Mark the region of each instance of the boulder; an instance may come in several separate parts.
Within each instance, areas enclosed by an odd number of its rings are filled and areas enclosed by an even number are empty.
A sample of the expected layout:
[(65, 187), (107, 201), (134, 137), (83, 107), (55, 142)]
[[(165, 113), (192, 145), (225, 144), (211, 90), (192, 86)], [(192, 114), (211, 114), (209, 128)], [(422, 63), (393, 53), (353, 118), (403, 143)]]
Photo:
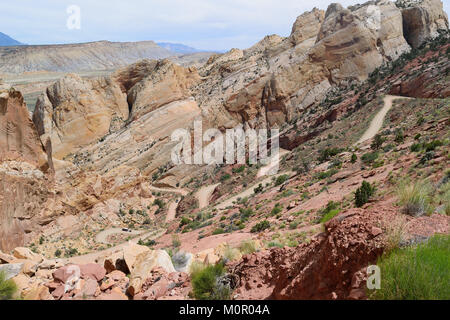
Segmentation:
[(0, 265), (0, 272), (4, 273), (5, 275), (5, 279), (8, 280), (17, 276), (22, 270), (24, 266), (24, 263), (19, 263), (15, 264), (8, 264)]
[(170, 257), (166, 251), (162, 250), (151, 250), (153, 251), (144, 252), (137, 256), (133, 269), (131, 270), (131, 274), (130, 285), (127, 292), (132, 296), (140, 292), (143, 284), (150, 276), (152, 271), (156, 268), (162, 268), (165, 272), (169, 273), (176, 272)]
[(7, 264), (12, 263), (13, 259), (14, 260), (16, 259), (12, 256), (4, 253), (0, 251), (0, 264)]
[(30, 249), (22, 247), (18, 247), (13, 250), (13, 254), (17, 259), (30, 260), (39, 263), (41, 263), (44, 259), (42, 256), (31, 251)]
[(98, 282), (103, 280), (106, 274), (106, 269), (101, 266), (100, 265), (91, 263), (92, 264), (80, 265), (81, 277), (84, 279), (92, 279)]
[(127, 296), (119, 289), (117, 288), (113, 288), (110, 293), (103, 293), (99, 295), (98, 299), (101, 300), (129, 300)]
[(135, 265), (136, 260), (139, 255), (145, 253), (147, 253), (151, 251), (148, 247), (135, 244), (131, 242), (128, 245), (123, 248), (123, 257), (127, 266), (130, 272), (131, 271), (132, 271)]

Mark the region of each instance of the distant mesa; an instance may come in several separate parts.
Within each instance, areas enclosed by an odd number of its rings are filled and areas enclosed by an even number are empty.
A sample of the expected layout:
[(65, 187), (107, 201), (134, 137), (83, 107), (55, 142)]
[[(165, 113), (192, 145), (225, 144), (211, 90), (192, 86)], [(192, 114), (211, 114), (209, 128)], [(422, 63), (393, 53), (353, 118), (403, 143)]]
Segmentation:
[(0, 46), (15, 46), (24, 45), (24, 44), (16, 40), (5, 34), (1, 32), (0, 33)]
[(201, 50), (196, 49), (192, 47), (177, 43), (162, 42), (158, 42), (157, 45), (174, 53), (179, 54), (189, 54), (201, 52)]

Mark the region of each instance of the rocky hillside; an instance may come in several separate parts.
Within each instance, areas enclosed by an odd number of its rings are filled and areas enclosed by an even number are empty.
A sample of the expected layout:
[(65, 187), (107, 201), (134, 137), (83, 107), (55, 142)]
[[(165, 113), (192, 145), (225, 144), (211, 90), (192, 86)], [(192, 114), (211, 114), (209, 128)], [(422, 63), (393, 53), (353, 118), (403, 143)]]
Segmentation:
[[(31, 123), (19, 92), (3, 88), (0, 133), (4, 133), (0, 159), (4, 174), (0, 216), (2, 236), (0, 262), (12, 269), (10, 276), (19, 284), (21, 296), (36, 299), (153, 299), (188, 298), (195, 279), (189, 280), (190, 265), (228, 263), (216, 282), (234, 299), (365, 299), (363, 269), (393, 247), (427, 239), (436, 233), (449, 234), (448, 199), (449, 42), (448, 21), (439, 0), (399, 3), (381, 0), (346, 8), (334, 3), (325, 11), (315, 9), (296, 18), (290, 37), (268, 36), (247, 50), (234, 49), (227, 53), (214, 55), (197, 67), (184, 67), (169, 60), (143, 60), (122, 68), (105, 77), (87, 80), (71, 74), (49, 86), (37, 101)], [(270, 168), (259, 165), (175, 166), (171, 161), (171, 135), (177, 128), (192, 130), (194, 120), (202, 120), (203, 127), (223, 130), (240, 124), (253, 128), (281, 128), (282, 158), (278, 175), (266, 176)], [(427, 184), (426, 207), (401, 202), (396, 191), (407, 183)], [(63, 290), (70, 264), (81, 268), (81, 289)]]

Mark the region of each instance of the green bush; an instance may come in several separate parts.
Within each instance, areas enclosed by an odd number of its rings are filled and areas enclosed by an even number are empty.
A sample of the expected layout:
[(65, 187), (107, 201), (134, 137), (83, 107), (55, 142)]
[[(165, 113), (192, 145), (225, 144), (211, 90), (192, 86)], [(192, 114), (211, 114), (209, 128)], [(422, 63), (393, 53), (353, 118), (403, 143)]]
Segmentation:
[(353, 153), (351, 158), (351, 162), (352, 164), (356, 163), (356, 162), (358, 158), (356, 154), (354, 153)]
[(385, 300), (450, 300), (450, 236), (446, 235), (444, 236), (435, 236), (429, 239), (426, 243), (413, 247), (395, 250), (390, 255), (382, 257), (377, 264), (381, 268), (382, 281), (380, 290), (376, 290), (369, 295), (372, 299)]
[(375, 192), (375, 188), (365, 181), (363, 181), (362, 186), (356, 190), (355, 195), (355, 205), (359, 208), (366, 204), (374, 194)]
[(217, 235), (226, 233), (224, 232), (226, 231), (222, 228), (219, 228), (215, 229), (212, 233), (212, 235)]
[(340, 212), (340, 210), (339, 209), (335, 209), (330, 211), (326, 214), (325, 214), (321, 220), (321, 223), (325, 223), (329, 221), (339, 214)]
[(404, 213), (413, 216), (420, 216), (426, 213), (430, 208), (430, 202), (431, 186), (426, 182), (422, 181), (418, 181), (414, 183), (407, 181), (402, 181), (397, 188), (397, 195), (399, 199), (400, 205), (402, 205)]
[(340, 213), (340, 209), (339, 208), (340, 204), (336, 202), (332, 201), (331, 200), (323, 210), (321, 210), (321, 217), (320, 221), (321, 223), (325, 223), (332, 219), (333, 218), (338, 214)]
[(9, 300), (13, 299), (14, 295), (17, 291), (17, 287), (14, 281), (12, 280), (6, 280), (6, 275), (2, 272), (0, 272), (0, 300)]
[(165, 204), (163, 200), (159, 199), (155, 199), (154, 204), (155, 205), (156, 205), (160, 208), (158, 209), (163, 209), (165, 206)]
[(364, 164), (368, 165), (373, 163), (374, 161), (378, 159), (379, 155), (379, 153), (377, 152), (370, 152), (372, 153), (367, 153), (363, 155), (361, 159)]
[(374, 138), (374, 139), (371, 145), (371, 149), (376, 150), (380, 149), (385, 141), (387, 140), (384, 138), (379, 134), (377, 134)]
[(278, 177), (277, 178), (275, 182), (275, 186), (278, 186), (284, 183), (288, 180), (289, 176), (287, 175), (282, 175)]
[(341, 153), (342, 151), (342, 149), (338, 148), (326, 148), (328, 149), (323, 149), (319, 151), (319, 156), (318, 160), (321, 162), (324, 162), (329, 160), (333, 157)]
[(221, 176), (220, 180), (222, 183), (230, 179), (231, 177), (231, 175), (229, 174), (223, 174), (225, 175)]
[(213, 266), (207, 266), (203, 268), (197, 268), (192, 272), (191, 277), (194, 297), (198, 300), (227, 300), (230, 298), (231, 290), (228, 286), (224, 286), (220, 284), (220, 278), (224, 276), (226, 272), (226, 270), (223, 263), (219, 263)]
[(274, 207), (271, 212), (271, 216), (273, 216), (277, 215), (283, 211), (283, 208), (281, 204), (277, 203)]
[(405, 138), (404, 135), (404, 133), (402, 129), (397, 129), (395, 133), (395, 137), (394, 141), (397, 143), (403, 143)]
[(62, 253), (63, 252), (59, 249), (57, 249), (54, 253), (55, 257), (60, 257)]
[(246, 168), (245, 165), (243, 165), (237, 168), (233, 168), (232, 170), (233, 174), (234, 172), (235, 174), (244, 172), (245, 168)]
[(251, 232), (254, 233), (260, 232), (270, 228), (270, 222), (266, 220), (265, 220), (261, 222), (252, 227)]
[(326, 179), (331, 177), (338, 173), (339, 171), (338, 169), (334, 168), (327, 171), (317, 173), (315, 177), (320, 180)]
[(262, 193), (264, 189), (263, 185), (261, 184), (259, 184), (258, 187), (255, 188), (254, 191), (255, 194)]
[(253, 253), (257, 251), (257, 245), (255, 241), (253, 240), (246, 240), (242, 241), (239, 247), (240, 252), (245, 255), (245, 254), (249, 254)]

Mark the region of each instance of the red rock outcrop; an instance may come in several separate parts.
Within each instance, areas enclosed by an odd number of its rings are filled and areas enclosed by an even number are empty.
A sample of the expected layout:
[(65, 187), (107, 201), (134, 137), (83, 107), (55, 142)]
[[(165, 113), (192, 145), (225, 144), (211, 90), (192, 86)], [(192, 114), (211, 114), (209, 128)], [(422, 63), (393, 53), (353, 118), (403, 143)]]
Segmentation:
[(372, 232), (374, 227), (381, 225), (385, 218), (382, 212), (373, 212), (369, 210), (354, 209), (349, 212), (341, 215), (331, 221), (325, 226), (326, 231), (315, 238), (308, 244), (304, 244), (297, 248), (273, 249), (271, 251), (244, 256), (243, 261), (235, 267), (234, 271), (241, 279), (239, 289), (235, 292), (240, 295), (239, 299), (332, 299), (336, 297), (340, 299), (347, 299), (352, 289), (352, 278), (354, 274), (363, 268), (376, 261), (383, 251), (383, 236)]

